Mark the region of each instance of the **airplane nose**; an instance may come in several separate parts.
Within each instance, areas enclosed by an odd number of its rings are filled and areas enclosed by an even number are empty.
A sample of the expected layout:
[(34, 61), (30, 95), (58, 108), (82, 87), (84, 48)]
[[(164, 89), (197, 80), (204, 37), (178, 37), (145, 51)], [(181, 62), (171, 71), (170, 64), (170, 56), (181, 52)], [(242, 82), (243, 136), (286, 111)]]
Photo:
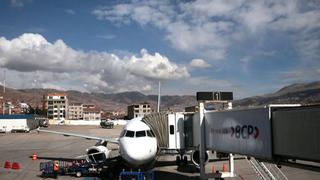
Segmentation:
[(133, 161), (144, 161), (150, 158), (150, 155), (151, 151), (150, 147), (142, 146), (138, 147), (140, 146), (132, 146), (126, 149), (127, 151), (126, 153), (129, 158)]
[(128, 143), (123, 143), (123, 146), (121, 150), (123, 155), (123, 156), (127, 162), (129, 162), (134, 165), (140, 165), (149, 161), (154, 158), (154, 157), (156, 153), (156, 149), (154, 149), (154, 145), (153, 143), (139, 142), (134, 143), (130, 142), (131, 143), (126, 142)]

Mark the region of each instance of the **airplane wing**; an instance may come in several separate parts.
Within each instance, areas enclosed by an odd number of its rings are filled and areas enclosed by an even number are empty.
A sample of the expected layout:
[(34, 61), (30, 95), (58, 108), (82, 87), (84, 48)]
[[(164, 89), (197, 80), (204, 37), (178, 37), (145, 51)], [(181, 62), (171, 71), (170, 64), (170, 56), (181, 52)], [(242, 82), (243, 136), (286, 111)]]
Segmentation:
[(92, 140), (103, 141), (112, 143), (116, 144), (120, 143), (118, 141), (118, 138), (104, 138), (92, 136), (85, 135), (73, 133), (62, 132), (47, 130), (43, 130), (37, 129), (38, 132), (43, 132), (57, 134), (69, 137), (70, 136), (84, 138), (88, 140)]

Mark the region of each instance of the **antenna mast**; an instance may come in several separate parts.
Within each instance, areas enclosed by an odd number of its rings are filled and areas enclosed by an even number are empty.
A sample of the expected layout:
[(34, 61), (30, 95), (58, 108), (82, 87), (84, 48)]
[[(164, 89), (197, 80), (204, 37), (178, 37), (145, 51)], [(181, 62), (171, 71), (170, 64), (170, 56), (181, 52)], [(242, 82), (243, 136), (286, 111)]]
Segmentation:
[(6, 71), (4, 68), (4, 74), (3, 89), (3, 96), (2, 97), (3, 103), (2, 106), (3, 104), (2, 109), (3, 110), (2, 114), (5, 114), (5, 93), (6, 79)]
[(157, 110), (158, 114), (160, 111), (160, 107), (161, 93), (160, 95), (161, 91), (161, 83), (159, 79), (158, 90), (158, 105)]
[(6, 81), (6, 70), (4, 70), (4, 77), (3, 88), (3, 92), (5, 95), (5, 91)]

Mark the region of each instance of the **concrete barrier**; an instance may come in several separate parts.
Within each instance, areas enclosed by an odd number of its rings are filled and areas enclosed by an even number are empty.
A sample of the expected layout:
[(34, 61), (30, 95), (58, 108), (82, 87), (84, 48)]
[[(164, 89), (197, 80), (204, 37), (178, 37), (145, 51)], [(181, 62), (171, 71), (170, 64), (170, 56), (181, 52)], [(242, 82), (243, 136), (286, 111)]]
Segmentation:
[(129, 120), (112, 120), (110, 121), (114, 123), (114, 125), (126, 125), (128, 121)]
[[(102, 121), (99, 120), (89, 120), (91, 121), (83, 120), (65, 120), (64, 119), (63, 124), (61, 120), (49, 120), (49, 124), (52, 125), (95, 125), (100, 126), (100, 122)], [(114, 125), (125, 125), (127, 124), (127, 120), (112, 120), (110, 121), (114, 123)]]

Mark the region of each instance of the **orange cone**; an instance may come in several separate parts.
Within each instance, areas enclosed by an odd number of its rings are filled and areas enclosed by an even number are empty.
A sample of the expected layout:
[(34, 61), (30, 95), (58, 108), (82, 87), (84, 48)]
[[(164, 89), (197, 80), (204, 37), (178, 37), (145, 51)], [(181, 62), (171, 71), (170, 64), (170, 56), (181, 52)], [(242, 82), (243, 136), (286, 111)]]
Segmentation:
[(227, 167), (225, 163), (223, 163), (222, 170), (223, 172), (227, 172)]
[(32, 158), (32, 160), (37, 160), (37, 156), (36, 153), (33, 153)]
[(213, 163), (211, 169), (212, 170), (212, 174), (216, 173), (215, 172), (215, 167)]
[(13, 170), (19, 170), (20, 168), (20, 167), (19, 163), (15, 162), (13, 162), (12, 167)]

